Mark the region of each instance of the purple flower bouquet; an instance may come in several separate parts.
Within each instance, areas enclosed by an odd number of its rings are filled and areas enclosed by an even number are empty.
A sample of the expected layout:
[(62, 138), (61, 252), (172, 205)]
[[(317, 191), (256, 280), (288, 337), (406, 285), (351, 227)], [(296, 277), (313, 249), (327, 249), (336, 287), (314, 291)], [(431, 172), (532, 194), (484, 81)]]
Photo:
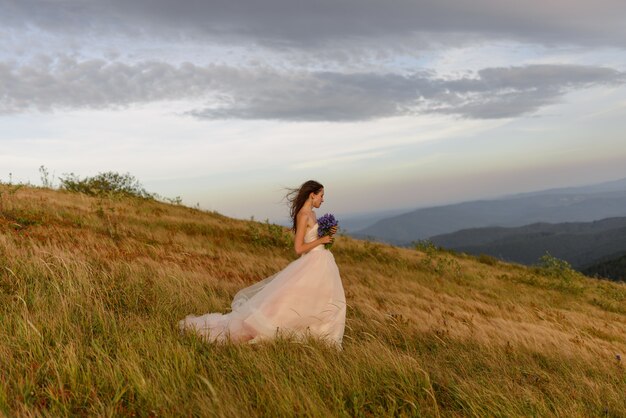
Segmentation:
[[(317, 219), (318, 225), (318, 237), (320, 237), (331, 234), (331, 228), (338, 226), (338, 222), (332, 214), (328, 214), (328, 213)], [(328, 249), (332, 246), (332, 243), (323, 244), (325, 248)]]

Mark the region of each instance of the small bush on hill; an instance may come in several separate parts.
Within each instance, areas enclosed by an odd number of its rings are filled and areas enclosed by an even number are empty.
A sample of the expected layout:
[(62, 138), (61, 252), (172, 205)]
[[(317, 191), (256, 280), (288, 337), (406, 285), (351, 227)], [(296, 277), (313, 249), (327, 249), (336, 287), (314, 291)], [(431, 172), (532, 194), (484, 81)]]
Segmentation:
[(559, 259), (546, 252), (546, 254), (540, 258), (538, 267), (536, 267), (539, 273), (545, 276), (556, 278), (558, 280), (552, 280), (553, 289), (554, 288), (573, 294), (579, 294), (585, 291), (585, 284), (579, 279), (584, 276), (582, 274), (573, 269), (571, 265), (567, 261)]
[(81, 178), (73, 173), (67, 174), (63, 177), (59, 178), (61, 184), (61, 188), (72, 192), (83, 193), (92, 196), (105, 196), (116, 195), (131, 196), (148, 199), (155, 199), (155, 195), (146, 191), (136, 178), (128, 173), (121, 174), (111, 171), (104, 172), (92, 177)]
[(498, 260), (494, 257), (486, 254), (480, 254), (478, 257), (478, 261), (483, 264), (490, 265), (494, 265), (498, 264)]
[(559, 259), (553, 256), (546, 252), (539, 260), (538, 266), (542, 273), (549, 276), (556, 277), (569, 281), (578, 274), (571, 266), (567, 261)]
[(420, 240), (416, 241), (413, 241), (412, 244), (414, 249), (424, 252), (428, 254), (431, 254), (441, 249), (441, 248), (436, 246), (432, 241), (428, 240)]

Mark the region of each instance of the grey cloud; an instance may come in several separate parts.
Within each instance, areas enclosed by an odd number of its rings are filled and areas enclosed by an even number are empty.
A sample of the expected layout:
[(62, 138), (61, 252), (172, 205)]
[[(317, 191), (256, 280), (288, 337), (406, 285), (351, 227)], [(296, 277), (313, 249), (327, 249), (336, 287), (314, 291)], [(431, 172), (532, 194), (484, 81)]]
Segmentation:
[(478, 71), (477, 77), (446, 81), (446, 92), (442, 94), (424, 110), (437, 113), (457, 114), (471, 118), (502, 118), (513, 117), (531, 113), (546, 105), (557, 103), (563, 95), (571, 91), (587, 88), (597, 85), (615, 85), (626, 84), (626, 74), (610, 68), (573, 65), (531, 65), (531, 66), (500, 68), (489, 68)]
[(267, 119), (297, 121), (355, 121), (422, 113), (443, 113), (472, 118), (492, 118), (513, 117), (535, 111), (541, 107), (558, 101), (567, 92), (599, 85), (618, 85), (626, 83), (626, 74), (610, 68), (572, 65), (538, 65), (504, 68), (488, 68), (455, 80), (439, 78), (432, 72), (417, 72), (412, 74), (281, 71), (264, 67), (242, 68), (221, 65), (199, 66), (188, 63), (177, 66), (161, 62), (145, 62), (134, 64), (97, 60), (79, 61), (70, 57), (62, 56), (57, 58), (42, 57), (28, 64), (0, 63), (0, 113), (26, 112), (35, 110), (46, 111), (81, 108), (119, 108), (134, 104), (165, 100), (190, 99), (206, 103), (204, 107), (190, 110), (187, 114), (203, 119)]
[(44, 56), (27, 65), (16, 66), (5, 63), (0, 63), (0, 112), (11, 113), (32, 110), (47, 111), (57, 109), (88, 108), (112, 108), (137, 103), (174, 99), (181, 97), (197, 97), (203, 90), (210, 89), (214, 81), (214, 74), (220, 74), (218, 69), (200, 68), (188, 63), (177, 67), (161, 62), (147, 62), (131, 65), (118, 62), (109, 62), (102, 60), (92, 60), (80, 62), (70, 57), (63, 56), (53, 59)]
[(315, 121), (352, 121), (424, 113), (454, 114), (469, 118), (488, 119), (514, 117), (534, 112), (543, 106), (555, 103), (567, 92), (599, 85), (626, 83), (626, 74), (609, 68), (568, 65), (536, 65), (523, 67), (485, 69), (478, 72), (475, 77), (450, 80), (439, 79), (428, 73), (420, 73), (409, 75), (387, 74), (344, 74), (320, 72), (272, 83), (271, 88), (257, 88), (250, 83), (230, 90), (229, 102), (189, 112), (194, 116), (209, 119), (265, 119)]
[(232, 87), (228, 93), (231, 100), (220, 105), (192, 111), (191, 115), (202, 118), (215, 119), (227, 118), (248, 119), (272, 119), (302, 121), (345, 121), (366, 120), (409, 113), (411, 107), (421, 94), (434, 94), (433, 87), (430, 80), (422, 76), (404, 76), (393, 74), (345, 74), (325, 72), (297, 73), (287, 76), (277, 74), (258, 80), (253, 78), (242, 84)]
[(105, 33), (117, 32), (136, 35), (178, 37), (200, 36), (212, 40), (244, 40), (262, 43), (276, 48), (334, 44), (359, 39), (377, 39), (392, 37), (397, 41), (414, 37), (429, 38), (432, 42), (468, 38), (459, 34), (487, 37), (507, 38), (546, 44), (556, 43), (626, 47), (626, 3), (622, 0), (570, 0), (566, 2), (547, 2), (543, 0), (530, 0), (523, 2), (504, 2), (500, 0), (477, 0), (470, 2), (460, 2), (456, 0), (327, 0), (305, 1), (281, 0), (211, 0), (108, 0), (0, 0), (0, 7), (3, 11), (0, 22), (13, 27), (33, 25), (51, 32), (67, 31)]

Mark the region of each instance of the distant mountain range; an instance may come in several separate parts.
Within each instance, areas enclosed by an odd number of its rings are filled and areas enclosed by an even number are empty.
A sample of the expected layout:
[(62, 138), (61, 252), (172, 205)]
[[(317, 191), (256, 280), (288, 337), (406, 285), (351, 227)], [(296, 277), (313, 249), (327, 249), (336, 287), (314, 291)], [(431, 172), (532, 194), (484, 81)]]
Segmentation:
[(492, 200), (481, 200), (441, 206), (418, 209), (410, 212), (382, 219), (367, 227), (349, 234), (356, 237), (378, 240), (398, 245), (409, 245), (411, 242), (470, 228), (495, 227), (518, 227), (540, 222), (558, 223), (569, 222), (588, 222), (608, 218), (626, 216), (626, 177), (624, 179), (587, 186), (553, 189), (514, 195)]
[(610, 260), (619, 255), (626, 254), (626, 217), (620, 217), (591, 222), (565, 223), (554, 224), (546, 223), (538, 223), (520, 227), (510, 228), (498, 227), (467, 229), (448, 234), (430, 237), (430, 241), (439, 246), (475, 255), (486, 254), (494, 256), (503, 260), (525, 264), (534, 264), (547, 252), (560, 259), (568, 261), (575, 268), (582, 270), (602, 260)]
[[(407, 209), (397, 209), (395, 210), (387, 210), (383, 211), (358, 214), (339, 214), (337, 217), (339, 221), (339, 225), (341, 229), (349, 234), (356, 231), (363, 229), (375, 223), (380, 220), (408, 212)], [(324, 213), (323, 211), (319, 213)]]
[(583, 269), (582, 272), (586, 275), (607, 278), (618, 281), (626, 281), (626, 254), (619, 255), (621, 256), (597, 262)]

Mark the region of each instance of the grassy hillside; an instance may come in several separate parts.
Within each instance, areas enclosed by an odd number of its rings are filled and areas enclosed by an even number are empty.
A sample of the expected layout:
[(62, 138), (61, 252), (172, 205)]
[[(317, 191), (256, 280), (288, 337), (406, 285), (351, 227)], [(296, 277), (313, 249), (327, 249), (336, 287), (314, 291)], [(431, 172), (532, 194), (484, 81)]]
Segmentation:
[(333, 249), (343, 279), (349, 306), (343, 352), (338, 352), (315, 341), (301, 343), (285, 340), (254, 346), (210, 345), (191, 335), (180, 335), (175, 323), (187, 314), (226, 310), (236, 290), (271, 275), (295, 259), (290, 235), (280, 227), (247, 221), (148, 200), (99, 198), (50, 190), (0, 185), (0, 412), (9, 416), (67, 415), (138, 416), (332, 416), (626, 416), (626, 374), (623, 363), (626, 352), (626, 287), (622, 284), (586, 278), (555, 264), (540, 270), (500, 263), (492, 259), (449, 254), (427, 247), (419, 251), (339, 237)]

